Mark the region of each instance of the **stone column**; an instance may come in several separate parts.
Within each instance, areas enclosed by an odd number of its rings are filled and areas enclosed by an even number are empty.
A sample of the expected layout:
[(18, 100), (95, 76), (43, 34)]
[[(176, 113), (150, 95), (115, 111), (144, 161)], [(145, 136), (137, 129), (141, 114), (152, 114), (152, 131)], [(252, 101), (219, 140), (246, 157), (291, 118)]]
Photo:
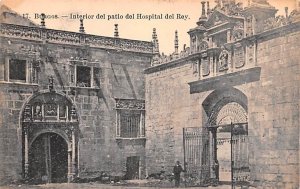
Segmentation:
[(213, 180), (215, 176), (214, 169), (213, 171), (214, 159), (214, 142), (212, 129), (210, 127), (209, 134), (209, 158), (210, 174), (210, 179)]
[(73, 127), (72, 134), (72, 169), (73, 179), (76, 173), (76, 145), (75, 134), (74, 129)]
[(69, 184), (73, 179), (72, 168), (72, 156), (71, 158), (72, 154), (72, 147), (70, 143), (68, 146), (68, 180)]
[(24, 175), (26, 181), (28, 178), (29, 162), (29, 153), (28, 138), (28, 130), (27, 126), (25, 126), (24, 131), (24, 154), (25, 152), (24, 157)]

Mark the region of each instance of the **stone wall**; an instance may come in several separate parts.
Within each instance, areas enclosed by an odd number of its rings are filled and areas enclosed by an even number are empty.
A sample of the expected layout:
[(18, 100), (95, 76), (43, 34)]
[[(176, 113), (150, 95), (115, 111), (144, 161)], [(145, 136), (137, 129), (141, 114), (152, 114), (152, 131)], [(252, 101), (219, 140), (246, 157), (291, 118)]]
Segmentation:
[[(259, 188), (263, 187), (272, 188), (299, 188), (299, 156), (299, 82), (299, 65), (300, 56), (298, 52), (300, 32), (298, 27), (295, 29), (289, 28), (288, 30), (278, 29), (273, 33), (269, 31), (258, 36), (257, 47), (257, 55), (256, 66), (261, 68), (260, 79), (258, 81), (242, 84), (234, 87), (242, 92), (247, 96), (248, 102), (249, 146), (250, 153), (249, 157), (251, 173), (251, 183)], [(197, 76), (193, 75), (192, 65), (186, 62), (164, 69), (146, 73), (146, 105), (147, 109), (146, 120), (146, 126), (147, 144), (146, 149), (148, 174), (159, 172), (165, 170), (170, 173), (176, 160), (183, 162), (183, 139), (182, 128), (187, 127), (203, 127), (206, 119), (202, 103), (212, 91), (206, 91), (199, 93), (190, 94), (190, 89), (188, 83), (198, 80)]]
[[(121, 50), (110, 50), (80, 46), (67, 45), (8, 38), (1, 37), (1, 44), (3, 48), (0, 55), (1, 79), (0, 83), (1, 95), (1, 100), (0, 151), (1, 168), (0, 175), (0, 183), (3, 184), (21, 180), (23, 175), (22, 168), (22, 143), (21, 114), (24, 105), (32, 95), (38, 92), (48, 91), (48, 78), (51, 74), (54, 78), (54, 90), (60, 93), (64, 93), (71, 98), (76, 107), (79, 118), (80, 137), (78, 146), (79, 150), (78, 159), (79, 176), (88, 177), (99, 176), (100, 171), (106, 171), (113, 175), (122, 174), (126, 171), (126, 157), (135, 155), (141, 157), (142, 164), (144, 164), (144, 143), (138, 142), (129, 142), (120, 144), (116, 139), (116, 121), (115, 98), (138, 99), (144, 99), (144, 86), (145, 84), (143, 70), (147, 68), (150, 64), (151, 55), (142, 53), (130, 52), (125, 52)], [(3, 81), (5, 71), (4, 66), (6, 57), (8, 56), (22, 59), (33, 60), (37, 57), (41, 59), (38, 84), (14, 84), (9, 82)], [(78, 65), (84, 64), (99, 68), (101, 74), (97, 78), (98, 82), (96, 88), (83, 88), (71, 86), (70, 81), (70, 60), (76, 59)], [(89, 60), (85, 63), (80, 59), (81, 51), (87, 52)]]

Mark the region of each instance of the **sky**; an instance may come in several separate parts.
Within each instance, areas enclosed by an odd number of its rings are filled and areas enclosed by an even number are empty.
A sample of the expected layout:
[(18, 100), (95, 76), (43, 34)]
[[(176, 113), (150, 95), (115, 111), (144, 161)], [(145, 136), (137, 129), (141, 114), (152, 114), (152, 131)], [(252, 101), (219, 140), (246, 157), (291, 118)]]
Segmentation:
[[(22, 15), (24, 14), (29, 16), (31, 20), (40, 25), (40, 19), (35, 16), (44, 13), (47, 15), (52, 15), (52, 18), (46, 19), (46, 28), (71, 31), (75, 32), (79, 32), (79, 19), (70, 18), (70, 14), (90, 15), (94, 15), (93, 19), (84, 19), (85, 33), (90, 34), (113, 37), (114, 33), (114, 24), (118, 24), (119, 34), (120, 38), (134, 39), (138, 40), (151, 41), (153, 28), (156, 28), (159, 41), (160, 52), (167, 54), (174, 52), (174, 42), (175, 30), (178, 30), (179, 44), (179, 52), (183, 49), (184, 44), (190, 46), (189, 36), (187, 33), (190, 29), (196, 27), (196, 23), (201, 15), (201, 0), (0, 0), (0, 3), (6, 5), (15, 11)], [(300, 0), (269, 0), (269, 3), (277, 9), (279, 14), (284, 15), (284, 7), (289, 7), (289, 13), (296, 7), (296, 2)], [(163, 16), (163, 19), (137, 19), (137, 14), (150, 15), (154, 14)], [(211, 9), (214, 4), (214, 0), (209, 0)], [(129, 19), (128, 15), (134, 14), (135, 19)], [(99, 19), (96, 18), (96, 14), (103, 15)], [(166, 18), (166, 15), (171, 15), (174, 14), (174, 18), (170, 17)], [(247, 0), (245, 0), (244, 5), (247, 5)], [(59, 18), (53, 18), (56, 14)], [(180, 17), (176, 16), (180, 13)]]

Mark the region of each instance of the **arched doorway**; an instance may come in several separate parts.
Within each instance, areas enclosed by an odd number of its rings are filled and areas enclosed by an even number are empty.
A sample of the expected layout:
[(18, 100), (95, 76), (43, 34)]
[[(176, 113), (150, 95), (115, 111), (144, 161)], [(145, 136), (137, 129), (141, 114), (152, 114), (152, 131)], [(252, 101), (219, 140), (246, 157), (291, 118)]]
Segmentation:
[[(216, 170), (216, 177), (220, 182), (227, 183), (231, 183), (232, 179), (232, 160), (236, 163), (243, 164), (247, 164), (248, 150), (245, 145), (247, 138), (244, 134), (248, 132), (247, 129), (248, 129), (247, 125), (247, 112), (239, 103), (235, 102), (230, 102), (223, 105), (213, 116), (210, 121), (210, 125), (214, 131), (213, 135), (215, 143), (215, 151), (214, 153), (216, 166), (218, 166)], [(234, 127), (238, 128), (240, 125), (245, 132), (240, 134), (234, 133)]]
[(31, 182), (36, 183), (63, 182), (71, 182), (77, 173), (79, 127), (78, 118), (75, 107), (72, 102), (67, 96), (52, 91), (50, 92), (35, 94), (25, 105), (22, 115), (22, 151), (23, 171), (24, 179)]
[(68, 147), (67, 143), (64, 138), (59, 135), (55, 133), (43, 133), (38, 136), (33, 142), (29, 148), (29, 181), (36, 183), (52, 182), (55, 183), (67, 182), (68, 164)]
[(213, 180), (225, 183), (230, 183), (233, 185), (241, 185), (248, 181), (250, 172), (249, 168), (248, 149), (248, 140), (247, 103), (248, 105), (247, 98), (244, 93), (234, 88), (225, 88), (213, 91), (205, 100), (203, 103), (204, 113), (203, 119), (209, 131), (210, 150), (209, 157), (210, 155), (211, 177)]

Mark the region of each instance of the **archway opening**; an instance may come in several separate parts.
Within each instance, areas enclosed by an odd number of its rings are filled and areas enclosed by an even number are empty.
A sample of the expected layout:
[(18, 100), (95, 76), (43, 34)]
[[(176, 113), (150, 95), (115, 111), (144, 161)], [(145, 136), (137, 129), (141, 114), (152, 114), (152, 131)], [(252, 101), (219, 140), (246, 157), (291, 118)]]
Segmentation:
[(68, 164), (68, 147), (67, 143), (64, 138), (57, 134), (48, 132), (49, 133), (44, 133), (39, 135), (33, 142), (30, 147), (29, 152), (29, 181), (33, 183), (56, 183), (67, 182)]
[(217, 182), (230, 183), (233, 185), (240, 185), (249, 179), (250, 169), (249, 171), (248, 146), (248, 128), (247, 115), (248, 110), (247, 106), (248, 102), (246, 95), (237, 89), (229, 87), (230, 88), (224, 88), (213, 91), (204, 101), (202, 105), (204, 110), (203, 117), (203, 124), (209, 129), (210, 135), (209, 144), (210, 146), (209, 155), (211, 170), (211, 178)]
[[(218, 165), (218, 169), (216, 175), (217, 179), (221, 182), (226, 183), (230, 183), (232, 180), (231, 175), (232, 177), (232, 161), (235, 160), (242, 161), (246, 161), (248, 154), (246, 151), (244, 143), (245, 137), (242, 132), (242, 135), (238, 135), (236, 136), (232, 129), (233, 126), (239, 127), (247, 124), (247, 112), (239, 103), (235, 102), (231, 102), (224, 105), (216, 112), (211, 121), (211, 122), (216, 124), (215, 142), (215, 158)], [(240, 164), (246, 162), (239, 162)], [(247, 127), (244, 128), (247, 129)]]
[(63, 95), (52, 91), (53, 92), (40, 93), (36, 94), (26, 103), (22, 112), (22, 162), (23, 166), (22, 167), (24, 180), (35, 183), (64, 182), (71, 182), (76, 176), (78, 172), (77, 168), (78, 156), (78, 146), (77, 148), (79, 133), (78, 115), (75, 107), (70, 99)]

